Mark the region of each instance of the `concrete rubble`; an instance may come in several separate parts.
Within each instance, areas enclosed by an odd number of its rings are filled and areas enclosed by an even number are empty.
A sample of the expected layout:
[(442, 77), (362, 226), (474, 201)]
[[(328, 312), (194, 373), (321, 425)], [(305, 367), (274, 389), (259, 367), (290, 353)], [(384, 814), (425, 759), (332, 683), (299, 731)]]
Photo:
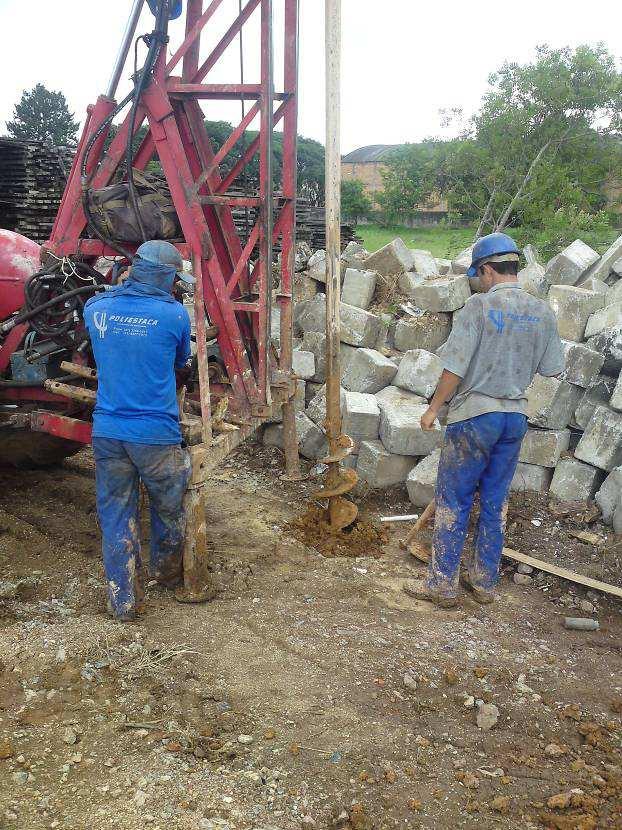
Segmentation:
[[(378, 488), (405, 486), (414, 505), (424, 507), (433, 495), (444, 428), (438, 423), (432, 432), (424, 432), (419, 424), (443, 369), (437, 351), (450, 335), (453, 317), (468, 300), (473, 287), (465, 274), (471, 259), (470, 247), (451, 260), (435, 259), (427, 250), (411, 249), (399, 238), (370, 256), (359, 243), (350, 242), (342, 255), (341, 355), (343, 428), (354, 440), (354, 451), (348, 462), (367, 486)], [(556, 315), (567, 364), (558, 378), (537, 376), (527, 392), (528, 428), (511, 488), (515, 491), (547, 493), (559, 501), (597, 501), (605, 521), (622, 529), (622, 332), (622, 236), (602, 256), (578, 239), (544, 265), (532, 245), (525, 248), (525, 265), (518, 278), (523, 289), (547, 300)], [(316, 283), (316, 295), (298, 300), (295, 309), (295, 370), (299, 378), (296, 409), (304, 398), (307, 408), (296, 415), (302, 455), (315, 460), (327, 451), (322, 426), (325, 415), (325, 340), (324, 251), (316, 251), (300, 276)], [(378, 300), (379, 287), (393, 280), (404, 300), (391, 300), (389, 315)], [(283, 428), (276, 422), (265, 429), (265, 443), (281, 445)]]

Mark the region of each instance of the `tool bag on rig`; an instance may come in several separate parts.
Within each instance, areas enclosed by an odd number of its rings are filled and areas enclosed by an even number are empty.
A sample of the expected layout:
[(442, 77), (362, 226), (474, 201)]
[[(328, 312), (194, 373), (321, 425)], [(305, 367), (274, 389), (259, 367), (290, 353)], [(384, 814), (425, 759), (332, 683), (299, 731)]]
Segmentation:
[[(89, 193), (89, 207), (92, 218), (104, 235), (113, 240), (128, 242), (144, 242), (135, 214), (129, 192), (129, 186), (125, 181)], [(142, 221), (147, 239), (171, 239), (181, 236), (179, 221), (167, 185), (154, 176), (149, 176), (135, 169), (133, 176)]]

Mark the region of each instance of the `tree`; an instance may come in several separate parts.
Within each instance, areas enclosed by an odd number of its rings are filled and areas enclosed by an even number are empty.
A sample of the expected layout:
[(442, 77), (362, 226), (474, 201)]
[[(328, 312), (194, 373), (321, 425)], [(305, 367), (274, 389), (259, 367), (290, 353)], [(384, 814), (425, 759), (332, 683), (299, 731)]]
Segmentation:
[(341, 186), (341, 201), (342, 213), (344, 217), (353, 221), (355, 226), (359, 219), (368, 217), (372, 211), (372, 203), (364, 188), (364, 184), (360, 181), (355, 179), (343, 180)]
[(79, 125), (69, 111), (66, 99), (62, 93), (47, 90), (44, 85), (39, 83), (32, 90), (24, 92), (20, 101), (15, 107), (12, 121), (7, 122), (7, 130), (9, 135), (15, 139), (31, 141), (39, 141), (52, 146), (75, 145)]
[(601, 187), (608, 174), (622, 158), (620, 144), (607, 139), (617, 135), (622, 125), (622, 77), (618, 71), (615, 59), (603, 45), (558, 49), (542, 46), (537, 49), (535, 61), (524, 65), (508, 62), (489, 78), (490, 88), (484, 97), (481, 108), (472, 121), (471, 134), (486, 161), (486, 168), (482, 170), (481, 195), (487, 195), (486, 204), (481, 205), (482, 231), (501, 230), (511, 225), (538, 224), (564, 206), (572, 205), (579, 211), (590, 213), (601, 209), (605, 201)]
[(378, 196), (378, 201), (388, 222), (394, 222), (413, 214), (434, 191), (438, 157), (437, 142), (427, 142), (419, 144), (407, 144), (394, 151), (384, 160), (384, 168), (381, 172), (383, 183), (383, 189)]

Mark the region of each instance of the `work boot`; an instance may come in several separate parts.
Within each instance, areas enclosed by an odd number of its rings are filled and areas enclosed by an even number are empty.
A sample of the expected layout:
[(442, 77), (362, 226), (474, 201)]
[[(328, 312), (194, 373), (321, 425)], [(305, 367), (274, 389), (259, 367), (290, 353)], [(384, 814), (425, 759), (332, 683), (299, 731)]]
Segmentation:
[(473, 599), (483, 605), (495, 603), (495, 596), (494, 592), (478, 588), (473, 585), (469, 575), (466, 571), (462, 571), (460, 575), (460, 584), (472, 594)]
[(405, 583), (402, 590), (409, 596), (420, 600), (430, 602), (444, 609), (455, 608), (458, 604), (458, 597), (449, 597), (441, 595), (438, 591), (430, 588), (423, 583), (410, 582), (412, 583)]

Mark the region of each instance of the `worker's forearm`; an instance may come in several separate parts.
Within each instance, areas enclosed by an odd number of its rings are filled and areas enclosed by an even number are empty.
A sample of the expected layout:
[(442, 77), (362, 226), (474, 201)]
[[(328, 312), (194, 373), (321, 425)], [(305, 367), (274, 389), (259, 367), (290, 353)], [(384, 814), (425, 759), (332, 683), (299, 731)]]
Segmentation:
[(433, 397), (430, 403), (430, 407), (436, 414), (440, 409), (453, 395), (461, 382), (461, 377), (444, 369)]

